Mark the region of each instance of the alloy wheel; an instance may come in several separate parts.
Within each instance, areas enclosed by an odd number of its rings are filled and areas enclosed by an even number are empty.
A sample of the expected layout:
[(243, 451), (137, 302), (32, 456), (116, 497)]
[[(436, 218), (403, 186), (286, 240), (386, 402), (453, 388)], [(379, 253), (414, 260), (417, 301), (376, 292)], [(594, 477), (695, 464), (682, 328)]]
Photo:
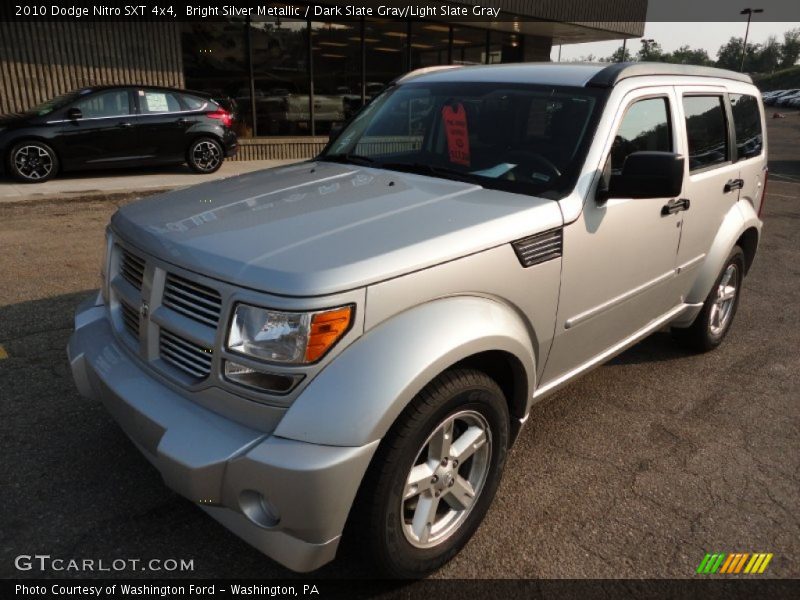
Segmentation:
[(210, 141), (201, 141), (194, 146), (192, 153), (193, 162), (201, 171), (212, 171), (218, 166), (221, 160), (221, 152), (218, 145)]
[(738, 292), (739, 274), (737, 264), (729, 264), (722, 277), (718, 286), (709, 317), (709, 330), (712, 335), (717, 336), (721, 334), (727, 327), (732, 317), (736, 296)]
[(407, 541), (416, 548), (430, 548), (442, 543), (454, 534), (466, 519), (482, 491), (491, 465), (492, 447), (491, 430), (485, 418), (478, 411), (466, 410), (449, 416), (437, 426), (420, 449), (407, 477), (401, 504), (402, 529)]
[(48, 150), (38, 145), (27, 145), (18, 149), (14, 154), (13, 161), (17, 173), (22, 177), (29, 180), (39, 180), (47, 177), (51, 174), (54, 164), (53, 158)]

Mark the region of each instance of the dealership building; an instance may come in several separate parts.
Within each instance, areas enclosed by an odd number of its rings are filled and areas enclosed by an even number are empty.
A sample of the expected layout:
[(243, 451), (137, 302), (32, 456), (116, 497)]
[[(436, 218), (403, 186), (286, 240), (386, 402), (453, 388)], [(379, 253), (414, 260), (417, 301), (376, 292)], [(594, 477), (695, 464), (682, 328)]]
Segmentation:
[[(333, 124), (341, 122), (396, 77), (415, 68), (451, 64), (461, 65), (550, 60), (553, 46), (605, 40), (637, 38), (643, 34), (647, 0), (592, 0), (590, 14), (582, 15), (579, 0), (451, 0), (450, 5), (493, 7), (501, 10), (501, 17), (490, 21), (401, 18), (298, 18), (277, 16), (180, 19), (160, 21), (20, 20), (0, 19), (0, 114), (23, 110), (56, 95), (83, 86), (105, 84), (159, 85), (194, 89), (236, 100), (241, 159), (306, 158), (321, 149)], [(305, 4), (296, 1), (288, 14), (305, 14)], [(348, 5), (376, 6), (374, 2), (352, 2)], [(345, 4), (332, 0), (330, 6)]]

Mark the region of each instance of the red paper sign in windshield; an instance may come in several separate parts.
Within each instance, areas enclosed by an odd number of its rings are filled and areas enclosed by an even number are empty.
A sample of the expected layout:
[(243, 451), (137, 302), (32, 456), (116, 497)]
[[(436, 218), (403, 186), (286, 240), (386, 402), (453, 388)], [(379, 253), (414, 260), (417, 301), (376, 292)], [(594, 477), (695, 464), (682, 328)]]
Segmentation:
[(449, 157), (450, 162), (466, 166), (470, 166), (470, 153), (466, 112), (462, 104), (458, 103), (455, 108), (449, 105), (445, 106), (442, 110), (442, 115), (445, 126)]

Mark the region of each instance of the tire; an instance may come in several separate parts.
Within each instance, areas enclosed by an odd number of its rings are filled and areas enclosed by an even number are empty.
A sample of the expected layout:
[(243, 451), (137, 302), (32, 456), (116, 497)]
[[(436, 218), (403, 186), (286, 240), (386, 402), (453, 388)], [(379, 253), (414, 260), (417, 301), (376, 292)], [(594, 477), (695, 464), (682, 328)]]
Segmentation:
[[(395, 578), (420, 578), (434, 571), (452, 559), (470, 539), (482, 521), (491, 503), (501, 479), (509, 441), (509, 415), (506, 399), (496, 382), (480, 371), (459, 369), (445, 372), (426, 386), (399, 417), (379, 447), (355, 502), (348, 528), (348, 534), (359, 539), (361, 549), (383, 575)], [(445, 466), (441, 444), (449, 428), (448, 423), (452, 424), (449, 460)], [(416, 489), (408, 482), (412, 476), (418, 483)], [(473, 443), (483, 440), (476, 450)]]
[(194, 140), (187, 151), (187, 163), (193, 172), (204, 174), (208, 174), (216, 172), (221, 167), (224, 160), (224, 152), (220, 143), (215, 139), (211, 137), (204, 137)]
[(13, 178), (24, 183), (41, 183), (49, 180), (54, 177), (59, 170), (60, 164), (58, 157), (52, 147), (45, 143), (37, 140), (27, 140), (19, 142), (12, 147), (7, 158), (8, 171)]
[(672, 328), (672, 334), (683, 345), (689, 349), (698, 352), (706, 352), (714, 349), (721, 344), (728, 333), (733, 322), (738, 307), (745, 270), (744, 252), (739, 246), (735, 246), (729, 255), (722, 270), (704, 303), (702, 310), (691, 326), (684, 329)]

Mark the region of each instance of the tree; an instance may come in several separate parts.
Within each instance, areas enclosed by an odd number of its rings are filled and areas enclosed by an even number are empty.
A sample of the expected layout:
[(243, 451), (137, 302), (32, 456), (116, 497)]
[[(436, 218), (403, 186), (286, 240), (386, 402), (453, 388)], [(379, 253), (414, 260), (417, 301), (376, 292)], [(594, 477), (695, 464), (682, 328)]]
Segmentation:
[(765, 43), (761, 46), (752, 58), (752, 62), (747, 70), (762, 73), (769, 73), (773, 72), (779, 67), (781, 60), (783, 51), (782, 46), (774, 35), (769, 37)]
[[(744, 40), (740, 37), (731, 37), (727, 43), (718, 49), (717, 56), (716, 66), (727, 69), (738, 71), (740, 68)], [(744, 70), (748, 71), (753, 64), (759, 49), (760, 45), (748, 43), (745, 59)]]
[(637, 59), (640, 61), (656, 61), (660, 62), (664, 60), (664, 53), (659, 43), (652, 40), (643, 39), (641, 42), (641, 47), (637, 54)]
[(601, 58), (599, 62), (629, 62), (634, 60), (633, 56), (627, 48), (623, 48), (621, 45), (611, 56), (605, 58)]
[(780, 68), (788, 68), (794, 66), (800, 57), (800, 27), (784, 32), (784, 42), (781, 48), (781, 57)]
[(671, 63), (695, 65), (707, 66), (713, 64), (705, 49), (691, 49), (687, 44), (677, 49), (673, 52), (665, 55), (665, 60)]

